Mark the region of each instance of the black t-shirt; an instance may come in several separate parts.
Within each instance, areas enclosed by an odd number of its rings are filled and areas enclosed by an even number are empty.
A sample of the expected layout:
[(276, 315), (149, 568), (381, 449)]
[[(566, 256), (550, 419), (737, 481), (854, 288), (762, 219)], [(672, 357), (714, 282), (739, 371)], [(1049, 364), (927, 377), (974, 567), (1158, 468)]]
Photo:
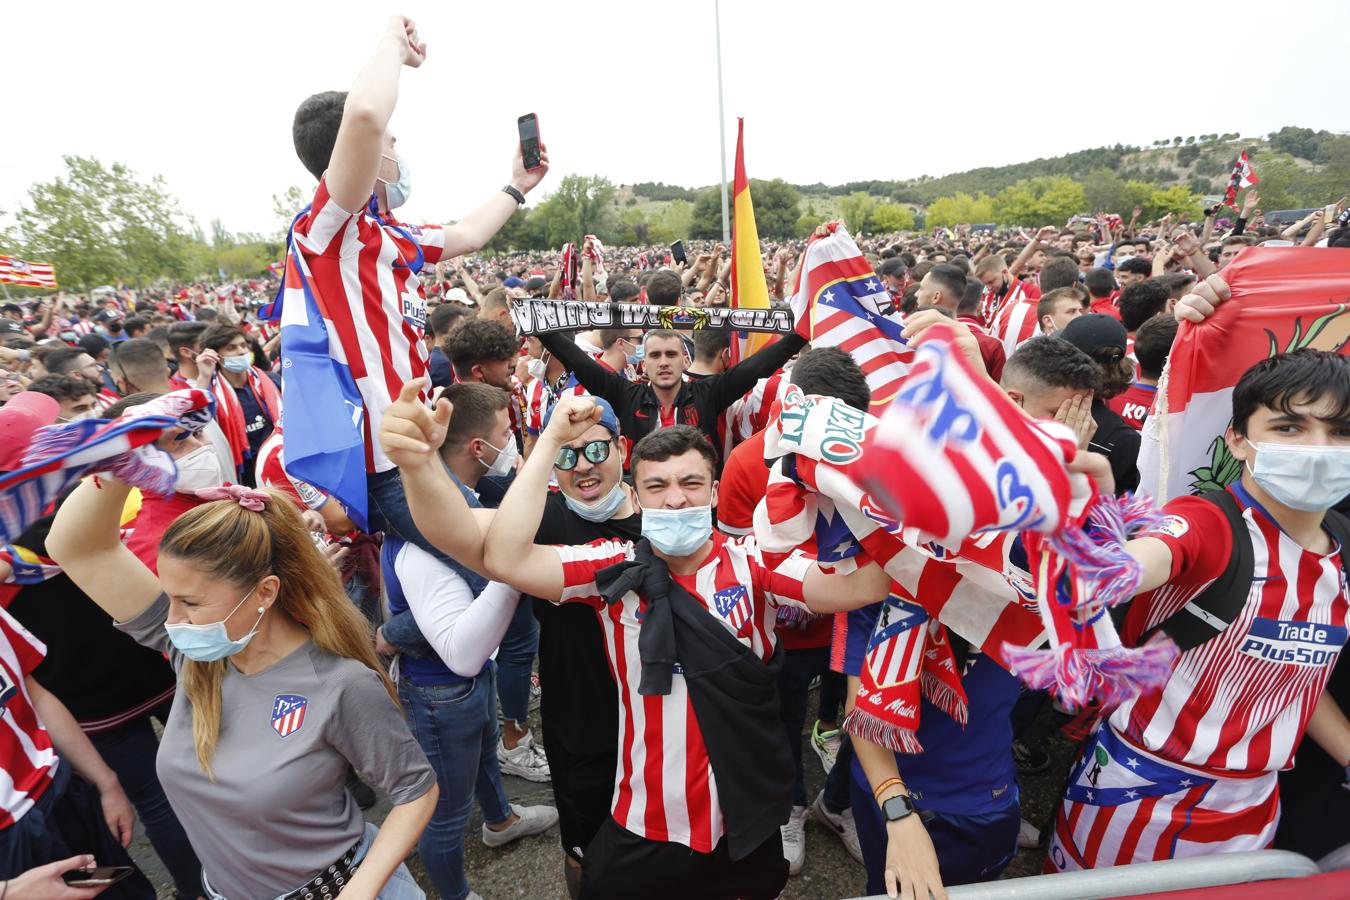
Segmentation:
[(1114, 478), (1116, 493), (1120, 494), (1137, 489), (1140, 483), (1140, 475), (1137, 464), (1141, 443), (1141, 433), (1130, 426), (1101, 400), (1094, 400), (1090, 410), (1098, 429), (1090, 440), (1089, 449), (1102, 454), (1108, 458)]
[[(615, 755), (617, 748), (618, 716), (618, 694), (606, 653), (600, 624), (592, 607), (581, 603), (556, 604), (531, 597), (540, 627), (539, 666), (544, 744), (551, 749), (558, 741), (570, 756)], [(560, 492), (551, 492), (547, 499), (535, 542), (541, 544), (582, 544), (598, 539), (613, 538), (636, 541), (641, 535), (640, 515), (598, 523), (589, 522), (568, 509)]]
[[(139, 645), (134, 639), (114, 628), (111, 617), (99, 607), (63, 573), (44, 582), (23, 587), (6, 610), (47, 646), (47, 656), (33, 673), (39, 682), (59, 698), (83, 726), (120, 716), (173, 689), (176, 678), (164, 655)], [(45, 538), (51, 519), (46, 516), (14, 542), (37, 553), (45, 554)]]

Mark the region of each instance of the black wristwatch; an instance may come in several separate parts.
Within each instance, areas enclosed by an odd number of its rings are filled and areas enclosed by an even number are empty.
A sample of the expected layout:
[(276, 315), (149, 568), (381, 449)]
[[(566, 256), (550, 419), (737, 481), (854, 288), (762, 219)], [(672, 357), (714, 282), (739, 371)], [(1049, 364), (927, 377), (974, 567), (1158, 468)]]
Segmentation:
[(508, 184), (502, 188), (502, 191), (512, 197), (520, 205), (524, 205), (526, 201), (525, 195), (519, 190), (512, 185)]
[(910, 795), (899, 794), (890, 797), (879, 804), (884, 818), (887, 822), (899, 821), (917, 812)]

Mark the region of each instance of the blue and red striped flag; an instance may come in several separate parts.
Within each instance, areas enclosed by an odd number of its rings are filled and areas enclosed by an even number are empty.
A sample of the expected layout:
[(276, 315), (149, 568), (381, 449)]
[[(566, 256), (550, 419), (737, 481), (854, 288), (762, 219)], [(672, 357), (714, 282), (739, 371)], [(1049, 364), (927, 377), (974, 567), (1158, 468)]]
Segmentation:
[(87, 474), (106, 472), (141, 490), (163, 494), (172, 493), (178, 470), (170, 455), (152, 444), (168, 430), (196, 433), (209, 422), (215, 408), (211, 393), (193, 388), (168, 393), (132, 410), (117, 420), (86, 419), (38, 429), (25, 454), (20, 468), (0, 476), (0, 540), (11, 542), (42, 516), (63, 493)]
[(842, 223), (827, 224), (828, 234), (811, 238), (798, 271), (792, 304), (798, 332), (816, 347), (837, 346), (852, 355), (866, 376), (872, 399), (872, 412), (879, 412), (889, 403), (909, 369), (913, 354), (901, 336), (902, 324), (884, 284), (870, 266)]

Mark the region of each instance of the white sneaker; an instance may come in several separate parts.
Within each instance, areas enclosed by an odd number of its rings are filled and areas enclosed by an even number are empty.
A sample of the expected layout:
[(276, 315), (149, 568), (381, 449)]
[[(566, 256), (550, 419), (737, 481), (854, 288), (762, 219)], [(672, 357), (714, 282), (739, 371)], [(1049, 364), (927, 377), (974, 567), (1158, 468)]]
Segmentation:
[(829, 811), (824, 802), (824, 791), (822, 790), (817, 796), (811, 808), (812, 815), (823, 825), (837, 835), (853, 858), (861, 864), (863, 859), (854, 818), (851, 808), (837, 814)]
[(837, 728), (821, 732), (818, 719), (813, 725), (811, 737), (811, 746), (820, 760), (827, 776), (833, 767), (842, 741), (842, 731)]
[(780, 827), (784, 856), (789, 864), (789, 875), (794, 876), (800, 873), (804, 864), (806, 853), (805, 822), (807, 807), (793, 806), (788, 822)]
[(491, 848), (500, 847), (524, 837), (538, 834), (546, 831), (558, 822), (559, 816), (556, 808), (544, 805), (525, 807), (511, 803), (511, 811), (519, 818), (506, 828), (501, 830), (490, 829), (486, 824), (482, 826), (482, 839), (484, 844)]
[(549, 765), (541, 748), (533, 742), (531, 734), (527, 732), (514, 749), (508, 749), (499, 737), (497, 752), (500, 769), (503, 774), (519, 776), (533, 782), (548, 783), (551, 779)]
[(1041, 829), (1025, 819), (1020, 820), (1019, 832), (1017, 842), (1019, 848), (1024, 849), (1030, 849), (1039, 848), (1041, 841)]

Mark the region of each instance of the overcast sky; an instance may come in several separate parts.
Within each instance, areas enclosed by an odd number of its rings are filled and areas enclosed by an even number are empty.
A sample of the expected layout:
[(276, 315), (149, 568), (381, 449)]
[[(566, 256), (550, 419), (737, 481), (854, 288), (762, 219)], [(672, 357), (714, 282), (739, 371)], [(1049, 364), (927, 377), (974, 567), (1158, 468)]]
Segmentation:
[[(436, 222), (460, 216), (507, 181), (518, 114), (537, 112), (553, 168), (533, 202), (565, 173), (602, 174), (618, 184), (652, 180), (698, 187), (720, 178), (713, 0), (549, 2), (317, 2), (7, 3), (0, 75), (9, 106), (0, 169), (0, 208), (14, 208), (32, 183), (58, 175), (63, 153), (126, 163), (143, 176), (158, 174), (202, 226), (218, 216), (230, 230), (274, 230), (271, 195), (291, 185), (313, 186), (291, 147), (290, 126), (295, 106), (313, 91), (347, 88), (396, 11), (414, 17), (429, 48), (421, 69), (403, 71), (399, 106), (391, 126), (413, 168), (414, 188), (404, 219)], [(1119, 142), (1146, 146), (1156, 138), (1229, 131), (1258, 136), (1285, 125), (1350, 131), (1350, 112), (1318, 84), (1350, 25), (1350, 4), (1340, 0), (1224, 3), (1135, 2), (827, 2), (723, 0), (721, 19), (729, 176), (737, 115), (746, 117), (748, 173), (800, 183), (904, 178), (1021, 161)]]

